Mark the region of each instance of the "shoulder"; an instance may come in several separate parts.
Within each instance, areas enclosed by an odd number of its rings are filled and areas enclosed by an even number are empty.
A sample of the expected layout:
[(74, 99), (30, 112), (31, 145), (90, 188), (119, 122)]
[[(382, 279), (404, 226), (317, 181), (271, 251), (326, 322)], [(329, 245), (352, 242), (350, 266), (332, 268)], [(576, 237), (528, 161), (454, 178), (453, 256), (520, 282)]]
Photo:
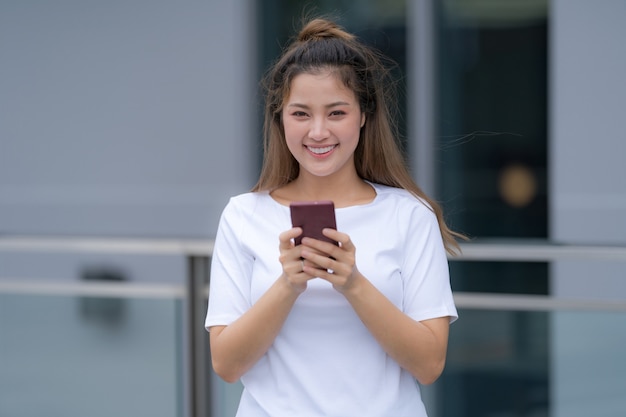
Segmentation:
[(250, 225), (257, 224), (259, 219), (267, 217), (269, 203), (265, 200), (272, 198), (265, 192), (248, 192), (231, 197), (222, 211), (218, 227), (218, 236), (229, 236), (240, 239), (246, 231), (250, 230)]
[(249, 192), (233, 196), (232, 196), (224, 208), (221, 215), (221, 223), (237, 223), (245, 221), (248, 219), (254, 220), (254, 216), (263, 216), (268, 210), (271, 198), (267, 192)]
[(236, 195), (230, 198), (228, 203), (225, 208), (225, 211), (234, 211), (253, 212), (267, 204), (267, 200), (271, 198), (268, 193), (263, 191), (264, 192), (249, 192)]

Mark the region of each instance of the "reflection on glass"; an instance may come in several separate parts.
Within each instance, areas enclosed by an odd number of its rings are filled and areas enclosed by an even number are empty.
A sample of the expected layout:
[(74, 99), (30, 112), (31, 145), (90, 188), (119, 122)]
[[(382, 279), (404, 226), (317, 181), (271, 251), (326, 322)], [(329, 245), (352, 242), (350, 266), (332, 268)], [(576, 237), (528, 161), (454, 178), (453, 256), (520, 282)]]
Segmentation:
[(451, 284), (454, 291), (463, 292), (498, 293), (530, 294), (537, 295), (547, 295), (549, 291), (547, 278), (549, 270), (548, 264), (543, 262), (464, 262), (456, 261), (450, 263)]
[(487, 416), (548, 417), (621, 416), (626, 408), (626, 363), (623, 359), (623, 348), (626, 344), (626, 312), (583, 311), (533, 312), (470, 310), (462, 309), (460, 319), (452, 325), (446, 369), (440, 379), (429, 389), (435, 393), (429, 397), (428, 409), (433, 411), (430, 417), (464, 417)]
[[(548, 238), (547, 169), (547, 1), (520, 2), (446, 1), (438, 3), (438, 71), (439, 127), (437, 151), (438, 169), (438, 194), (452, 227), (474, 238)], [(543, 263), (493, 262), (463, 262), (450, 265), (454, 291), (538, 294), (548, 294), (548, 265)]]
[(452, 325), (447, 363), (444, 373), (436, 385), (437, 389), (436, 402), (432, 407), (438, 411), (433, 417), (516, 416), (547, 416), (549, 397), (548, 313), (528, 312), (461, 310), (459, 320)]
[(106, 417), (121, 415), (182, 416), (181, 385), (181, 302), (176, 300), (118, 299), (0, 294), (0, 415), (34, 417), (48, 415)]
[(626, 312), (558, 312), (551, 315), (551, 408), (550, 417), (623, 416), (626, 409), (626, 362), (624, 358), (624, 348), (626, 344)]
[(447, 209), (453, 226), (475, 237), (520, 237), (547, 238), (547, 210), (547, 1), (504, 2), (450, 1), (440, 2), (438, 51), (439, 101), (438, 171), (439, 194)]
[[(438, 5), (438, 77), (439, 119), (437, 157), (439, 164), (437, 174), (439, 195), (453, 227), (473, 237), (547, 238), (548, 223), (547, 182), (547, 2), (486, 2), (445, 0)], [(452, 326), (448, 366), (437, 390), (438, 416), (547, 416), (551, 401), (550, 393), (548, 313), (463, 310), (459, 321)], [(548, 294), (548, 264), (542, 263), (495, 262), (454, 262), (450, 264), (453, 291), (495, 293)]]

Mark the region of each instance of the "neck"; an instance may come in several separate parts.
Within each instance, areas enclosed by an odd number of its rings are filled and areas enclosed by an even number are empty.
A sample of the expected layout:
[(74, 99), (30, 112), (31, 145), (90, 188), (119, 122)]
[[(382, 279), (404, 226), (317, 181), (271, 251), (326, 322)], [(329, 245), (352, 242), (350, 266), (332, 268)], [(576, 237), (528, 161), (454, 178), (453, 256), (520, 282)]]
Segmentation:
[(374, 190), (360, 178), (354, 173), (347, 177), (337, 178), (333, 176), (325, 177), (317, 177), (305, 174), (300, 176), (291, 183), (294, 193), (294, 199), (305, 200), (330, 200), (334, 202), (337, 207), (342, 207), (365, 203), (370, 201), (374, 198), (375, 194)]

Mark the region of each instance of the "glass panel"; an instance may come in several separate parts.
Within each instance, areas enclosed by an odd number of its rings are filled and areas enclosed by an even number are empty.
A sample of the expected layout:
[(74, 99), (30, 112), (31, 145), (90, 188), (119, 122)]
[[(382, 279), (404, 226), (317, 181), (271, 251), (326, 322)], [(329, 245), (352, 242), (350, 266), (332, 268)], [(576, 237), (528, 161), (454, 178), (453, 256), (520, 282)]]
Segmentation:
[(545, 238), (548, 230), (546, 169), (547, 163), (547, 1), (480, 2), (447, 0), (439, 3), (438, 87), (439, 117), (438, 171), (437, 175), (440, 200), (444, 201), (451, 222), (454, 227), (475, 237), (522, 237)]
[(0, 294), (0, 415), (32, 417), (47, 415), (106, 417), (127, 415), (182, 416), (182, 359), (181, 344), (182, 336), (181, 301), (170, 299), (128, 299)]
[(548, 408), (549, 389), (548, 313), (537, 312), (487, 311), (463, 309), (459, 311), (461, 317), (451, 328), (447, 365), (443, 375), (435, 384), (436, 394), (434, 408), (437, 413), (430, 413), (432, 417), (516, 416), (545, 416)]
[[(547, 2), (483, 2), (447, 0), (439, 3), (438, 87), (439, 115), (437, 162), (438, 198), (442, 201), (452, 227), (474, 237), (546, 238), (548, 229), (547, 164)], [(550, 395), (549, 313), (462, 310), (459, 321), (451, 327), (448, 366), (431, 397), (436, 413), (432, 416), (547, 416), (552, 399)], [(543, 263), (494, 262), (451, 262), (452, 288), (457, 291), (535, 294), (549, 294), (549, 264)]]
[(626, 363), (623, 359), (623, 348), (626, 344), (626, 312), (525, 312), (469, 310), (463, 309), (457, 322), (452, 325), (447, 365), (442, 377), (433, 385), (425, 388), (429, 417), (446, 417), (503, 416), (530, 417), (549, 416), (556, 417), (621, 416), (626, 408)]
[(496, 293), (509, 293), (524, 294), (547, 295), (549, 290), (548, 278), (549, 272), (549, 264), (542, 262), (470, 262), (452, 261), (450, 265), (451, 284), (454, 291), (467, 292)]
[(626, 408), (626, 362), (624, 358), (624, 348), (626, 344), (626, 312), (559, 312), (551, 316), (551, 380), (551, 417), (585, 417), (589, 416), (610, 417), (624, 415)]
[[(102, 252), (79, 252), (59, 250), (47, 251), (17, 250), (0, 251), (0, 278), (51, 282), (71, 282), (93, 280), (126, 281), (136, 283), (180, 284), (184, 282), (186, 263), (186, 258), (180, 255), (129, 253), (108, 253), (104, 247)], [(81, 239), (77, 238), (76, 243)]]
[[(453, 229), (463, 232), (474, 238), (548, 238), (547, 163), (547, 54), (548, 12), (547, 1), (482, 2), (446, 0), (438, 3), (438, 85), (439, 123), (436, 150), (438, 199), (443, 202), (444, 210)], [(504, 292), (532, 294), (548, 294), (548, 265), (536, 263), (458, 263), (451, 266), (454, 291)]]

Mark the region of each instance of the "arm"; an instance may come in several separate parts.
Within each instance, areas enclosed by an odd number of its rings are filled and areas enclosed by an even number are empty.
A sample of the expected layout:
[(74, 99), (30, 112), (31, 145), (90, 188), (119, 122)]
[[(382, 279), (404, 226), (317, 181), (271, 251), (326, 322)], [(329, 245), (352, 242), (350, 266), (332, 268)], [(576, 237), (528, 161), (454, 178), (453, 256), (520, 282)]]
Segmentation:
[(235, 382), (261, 358), (271, 345), (280, 330), (296, 299), (298, 294), (290, 288), (284, 279), (278, 279), (274, 284), (248, 311), (237, 320), (228, 326), (215, 326), (210, 329), (210, 344), (213, 368), (217, 374), (227, 382)]
[[(324, 233), (329, 237), (342, 243), (340, 247), (309, 239), (303, 240), (304, 249), (301, 255), (313, 264), (320, 265), (320, 269), (309, 271), (312, 266), (306, 266), (304, 269), (332, 283), (335, 288), (344, 295), (362, 321), (385, 351), (404, 368), (408, 370), (421, 384), (428, 384), (434, 382), (442, 372), (445, 362), (448, 341), (449, 317), (442, 317), (418, 322), (405, 314), (392, 303), (365, 277), (359, 272), (355, 264), (355, 248), (347, 235), (327, 228)], [(325, 269), (332, 269), (334, 273), (328, 273)]]
[(431, 384), (439, 377), (443, 370), (445, 363), (448, 339), (449, 325), (449, 317), (443, 317), (419, 322), (414, 320), (402, 312), (394, 305), (359, 272), (349, 285), (341, 291), (369, 330), (386, 352), (402, 366), (406, 369), (422, 384)]
[(212, 364), (216, 373), (227, 382), (235, 382), (259, 360), (269, 348), (278, 334), (299, 294), (306, 289), (307, 281), (313, 277), (303, 272), (300, 257), (301, 246), (294, 247), (291, 240), (302, 232), (300, 228), (295, 228), (280, 234), (280, 261), (283, 267), (283, 273), (261, 298), (254, 305), (235, 321), (227, 326), (215, 326), (210, 328), (210, 345), (212, 357)]

